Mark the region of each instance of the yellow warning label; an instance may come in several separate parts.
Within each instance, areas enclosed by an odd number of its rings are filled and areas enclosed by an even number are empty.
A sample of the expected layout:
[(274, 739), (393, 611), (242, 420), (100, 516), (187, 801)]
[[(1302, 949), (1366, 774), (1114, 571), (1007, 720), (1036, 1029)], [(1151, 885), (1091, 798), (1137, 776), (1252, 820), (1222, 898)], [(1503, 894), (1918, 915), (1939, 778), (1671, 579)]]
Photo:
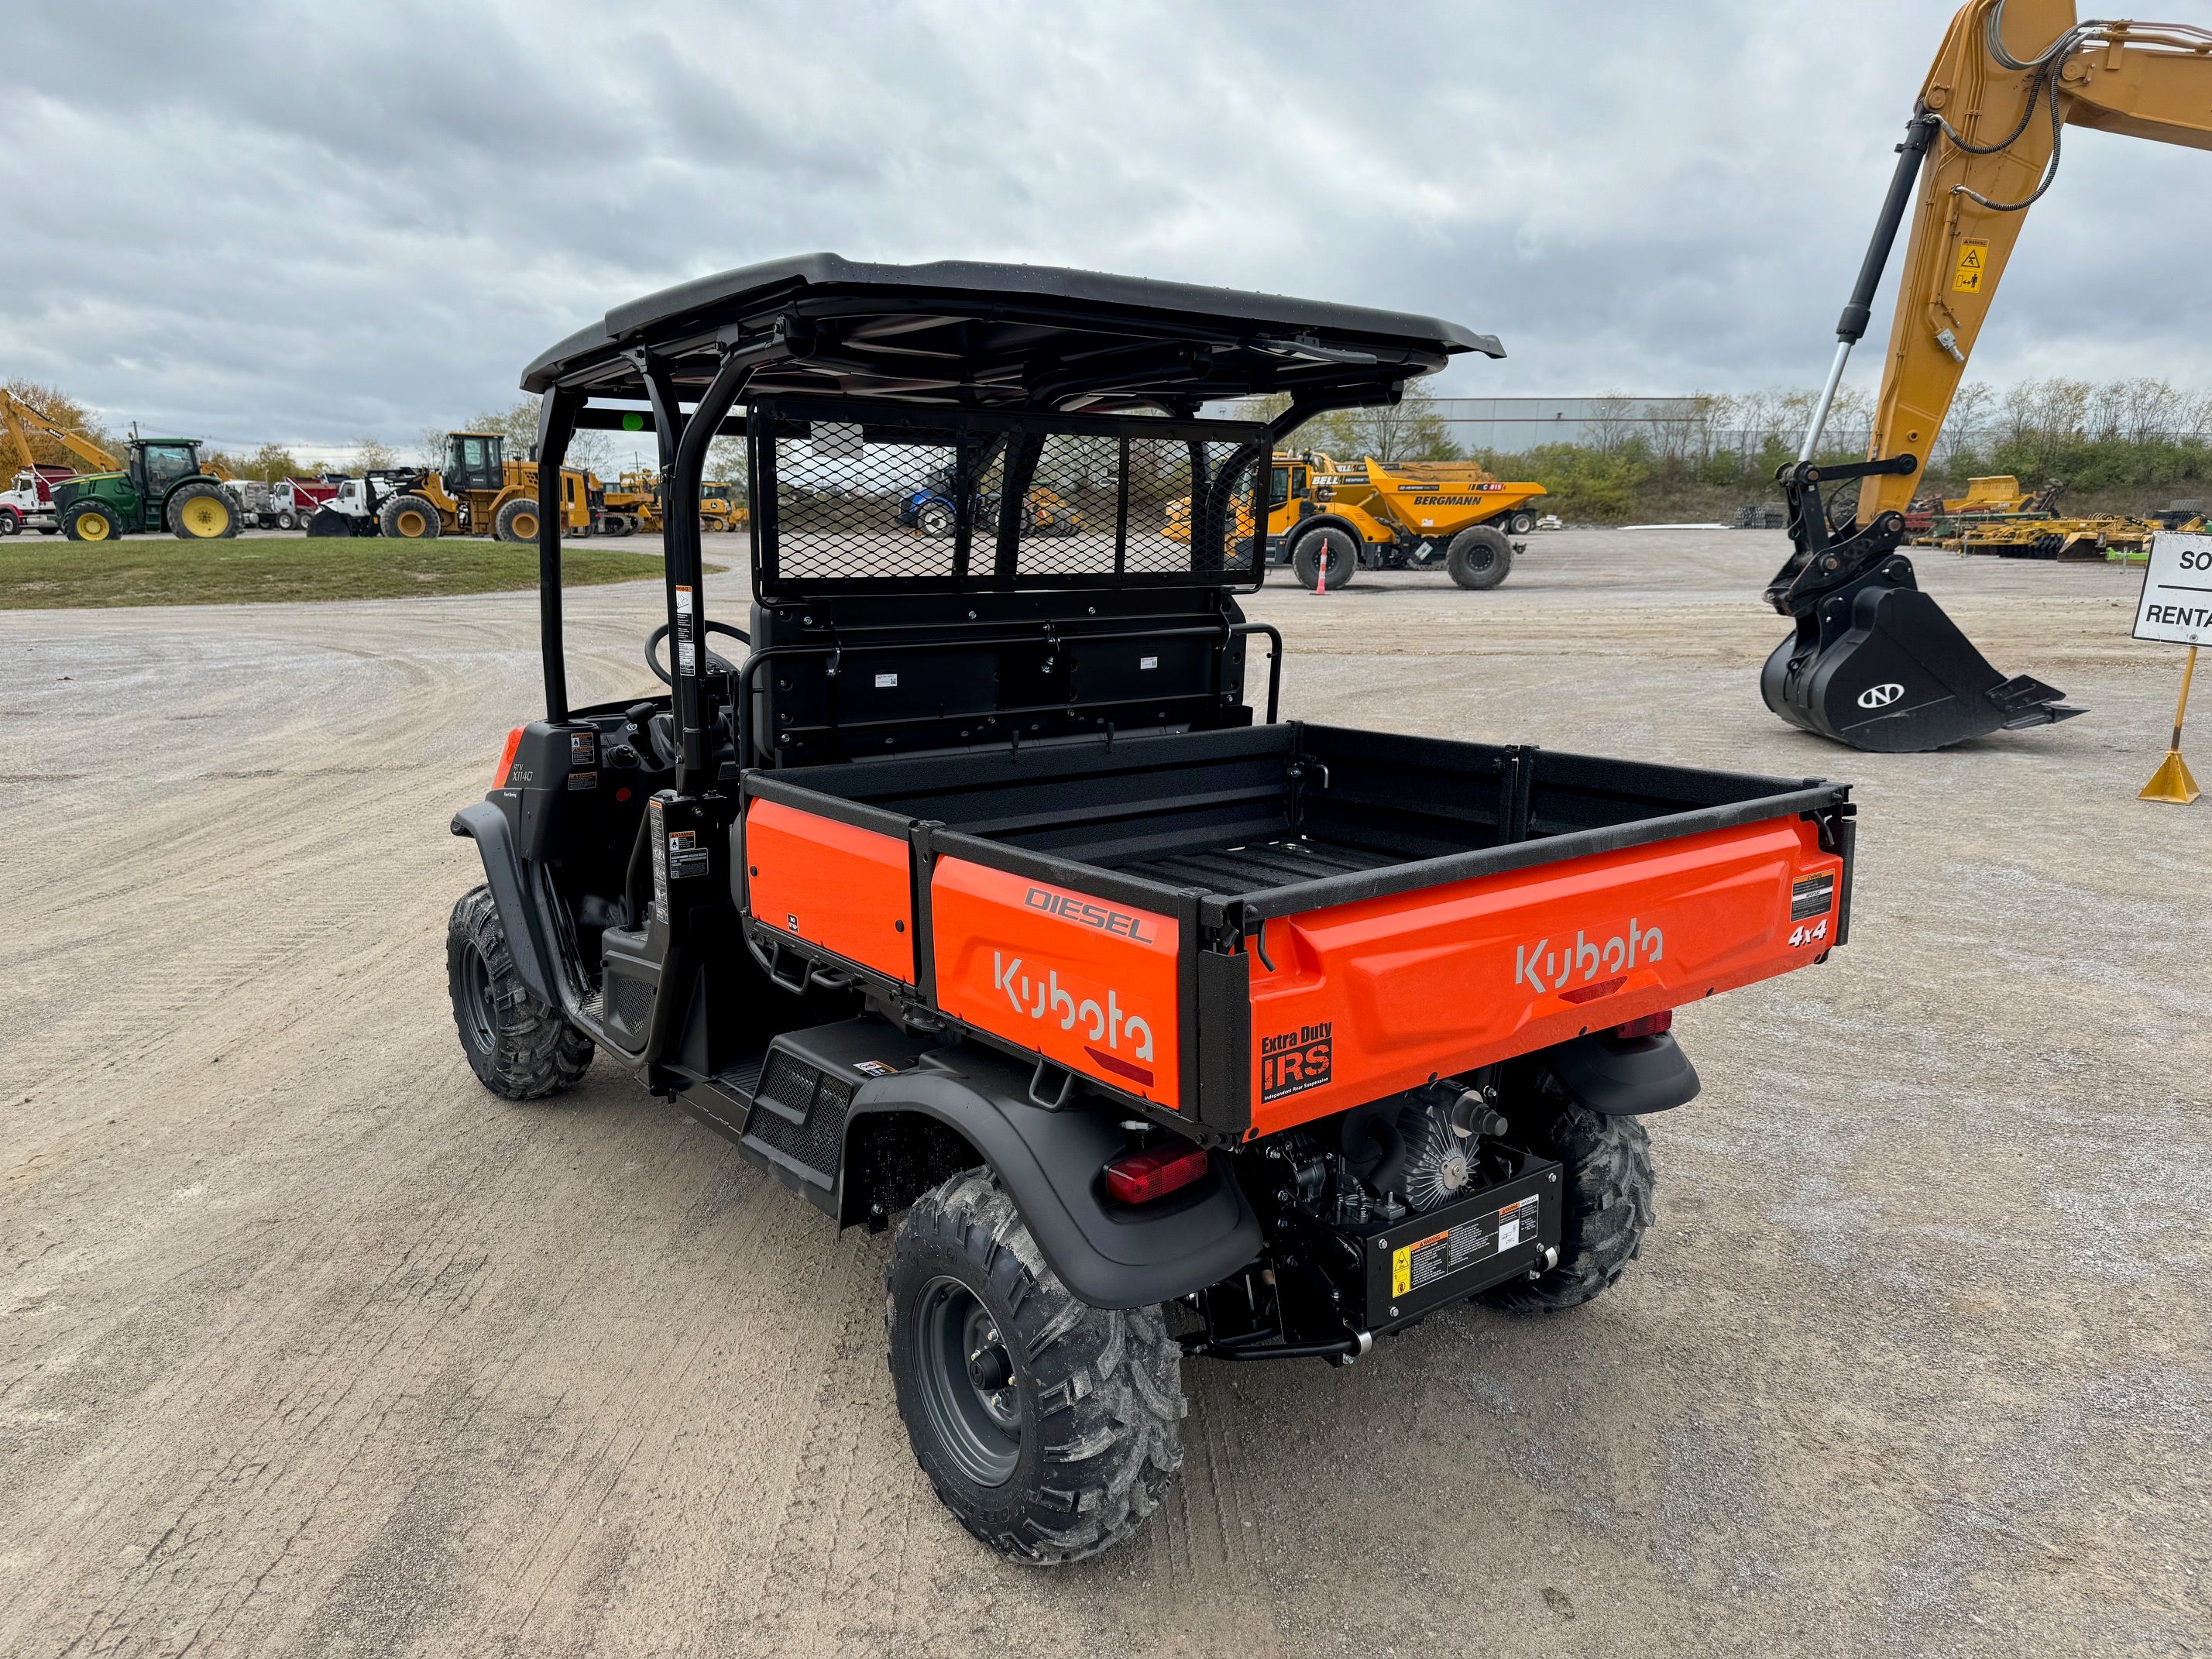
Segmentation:
[(1413, 1286), (1413, 1259), (1416, 1254), (1447, 1242), (1450, 1237), (1449, 1229), (1401, 1248), (1394, 1254), (1393, 1295), (1404, 1296)]
[(1954, 291), (1976, 293), (1982, 289), (1988, 264), (1988, 241), (1981, 239), (1963, 240), (1954, 274)]

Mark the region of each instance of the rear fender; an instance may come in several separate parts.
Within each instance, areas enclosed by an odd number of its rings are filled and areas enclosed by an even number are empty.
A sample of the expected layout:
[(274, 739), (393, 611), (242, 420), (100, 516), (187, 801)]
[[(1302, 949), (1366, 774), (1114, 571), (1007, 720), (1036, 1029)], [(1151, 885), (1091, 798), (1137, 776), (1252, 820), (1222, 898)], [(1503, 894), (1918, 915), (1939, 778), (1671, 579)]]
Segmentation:
[[(899, 1114), (916, 1115), (944, 1124), (965, 1139), (1005, 1185), (1046, 1261), (1076, 1298), (1095, 1308), (1128, 1309), (1158, 1304), (1218, 1283), (1257, 1256), (1263, 1241), (1258, 1218), (1243, 1199), (1224, 1152), (1212, 1152), (1212, 1178), (1197, 1188), (1139, 1208), (1109, 1203), (1103, 1193), (1103, 1166), (1127, 1146), (1116, 1112), (1076, 1104), (1050, 1111), (1030, 1102), (1028, 1066), (970, 1048), (931, 1052), (915, 1068), (866, 1083), (856, 1091), (848, 1120), (837, 1213), (841, 1226), (867, 1220), (883, 1188), (868, 1173), (878, 1166), (866, 1152), (868, 1141), (895, 1127)], [(892, 1193), (885, 1207), (909, 1201), (915, 1193)]]
[(562, 1005), (554, 969), (555, 959), (536, 905), (530, 901), (525, 874), (507, 818), (495, 803), (484, 799), (461, 809), (451, 822), (452, 833), (475, 840), (485, 872), (486, 883), (500, 918), (519, 976), (532, 995), (545, 1006), (559, 1009)]
[(1547, 1051), (1542, 1056), (1564, 1089), (1578, 1103), (1600, 1115), (1638, 1115), (1674, 1108), (1692, 1100), (1702, 1087), (1696, 1071), (1671, 1033), (1620, 1041), (1601, 1032), (1580, 1037)]

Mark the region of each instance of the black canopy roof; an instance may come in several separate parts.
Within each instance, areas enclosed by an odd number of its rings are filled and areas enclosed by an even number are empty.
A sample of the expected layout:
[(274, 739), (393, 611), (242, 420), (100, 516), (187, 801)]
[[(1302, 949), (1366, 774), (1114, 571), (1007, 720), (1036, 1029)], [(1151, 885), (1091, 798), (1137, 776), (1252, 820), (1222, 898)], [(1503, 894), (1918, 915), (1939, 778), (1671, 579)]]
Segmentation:
[(769, 261), (678, 285), (617, 308), (534, 360), (520, 382), (531, 392), (567, 387), (600, 399), (646, 400), (646, 362), (667, 369), (679, 398), (696, 396), (732, 347), (753, 362), (740, 400), (781, 392), (1029, 411), (1159, 406), (1188, 411), (1205, 400), (1279, 391), (1334, 402), (1388, 398), (1410, 378), (1436, 371), (1456, 353), (1504, 356), (1496, 339), (1433, 318), (1284, 297), (1050, 267), (953, 261), (898, 266), (815, 253)]

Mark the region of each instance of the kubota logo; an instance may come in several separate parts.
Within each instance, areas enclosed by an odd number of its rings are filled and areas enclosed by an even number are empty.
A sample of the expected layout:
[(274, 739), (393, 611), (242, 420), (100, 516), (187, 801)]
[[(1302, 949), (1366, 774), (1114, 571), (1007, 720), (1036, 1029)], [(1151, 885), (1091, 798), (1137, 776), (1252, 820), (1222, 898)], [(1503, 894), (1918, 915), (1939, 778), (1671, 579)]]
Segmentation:
[(1119, 1054), (1123, 1041), (1127, 1040), (1134, 1060), (1151, 1061), (1154, 1054), (1153, 1033), (1143, 1016), (1122, 1011), (1116, 991), (1109, 988), (1104, 1005), (1088, 996), (1079, 1001), (1073, 992), (1060, 985), (1055, 968), (1040, 981), (1024, 973), (1023, 958), (1006, 959), (1000, 951), (994, 950), (994, 988), (1005, 994), (1012, 1010), (1034, 1020), (1055, 1019), (1063, 1031), (1073, 1031), (1080, 1024), (1087, 1039), (1085, 1052), (1107, 1070), (1150, 1086), (1154, 1081), (1153, 1071)]
[(1555, 950), (1548, 935), (1530, 945), (1516, 945), (1515, 985), (1525, 984), (1537, 994), (1565, 991), (1571, 981), (1588, 986), (1601, 970), (1617, 976), (1640, 963), (1656, 962), (1663, 957), (1663, 933), (1657, 927), (1644, 928), (1632, 916), (1625, 935), (1614, 934), (1601, 943), (1589, 940), (1579, 928), (1571, 945), (1562, 939)]
[(1898, 701), (1904, 695), (1904, 688), (1901, 684), (1892, 682), (1876, 684), (1869, 687), (1858, 695), (1856, 701), (1860, 707), (1869, 709), (1885, 708)]

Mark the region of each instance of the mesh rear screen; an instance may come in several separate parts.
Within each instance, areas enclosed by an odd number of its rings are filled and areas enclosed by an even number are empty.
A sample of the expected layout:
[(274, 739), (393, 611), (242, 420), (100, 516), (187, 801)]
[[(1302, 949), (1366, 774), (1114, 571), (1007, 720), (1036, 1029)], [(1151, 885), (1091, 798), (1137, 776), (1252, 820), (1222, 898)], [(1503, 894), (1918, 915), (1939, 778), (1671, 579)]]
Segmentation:
[(748, 417), (756, 483), (756, 590), (765, 599), (853, 584), (921, 584), (933, 587), (1019, 587), (1131, 582), (1150, 585), (1254, 586), (1260, 572), (1252, 501), (1257, 460), (1266, 453), (1264, 429), (1250, 424), (1139, 418), (1034, 417), (831, 407), (844, 419), (823, 418), (799, 400), (762, 400)]

